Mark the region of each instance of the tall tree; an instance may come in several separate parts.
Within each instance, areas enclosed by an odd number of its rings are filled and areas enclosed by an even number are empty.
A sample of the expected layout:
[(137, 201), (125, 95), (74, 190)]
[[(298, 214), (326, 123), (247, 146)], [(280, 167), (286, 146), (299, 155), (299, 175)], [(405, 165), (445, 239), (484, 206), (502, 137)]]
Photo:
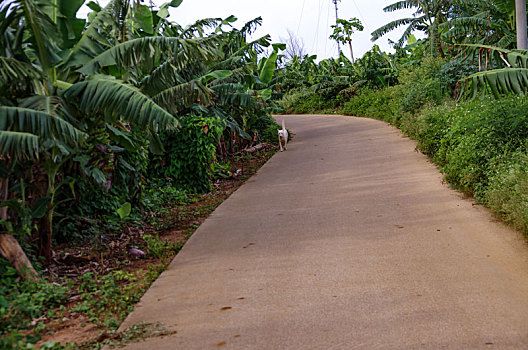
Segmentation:
[(364, 27), (360, 21), (360, 20), (354, 17), (349, 20), (339, 19), (336, 20), (336, 24), (331, 26), (334, 32), (330, 35), (330, 39), (336, 40), (338, 43), (347, 44), (349, 45), (352, 63), (354, 63), (354, 57), (352, 45), (352, 36), (355, 31), (363, 31)]

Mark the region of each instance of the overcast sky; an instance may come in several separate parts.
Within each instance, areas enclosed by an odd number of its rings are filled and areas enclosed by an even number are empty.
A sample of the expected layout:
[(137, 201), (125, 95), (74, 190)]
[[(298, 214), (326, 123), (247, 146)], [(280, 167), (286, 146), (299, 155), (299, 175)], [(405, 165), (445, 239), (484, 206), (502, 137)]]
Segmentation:
[[(337, 44), (328, 38), (331, 33), (331, 25), (335, 23), (335, 8), (332, 0), (186, 0), (179, 7), (171, 10), (169, 19), (184, 26), (203, 18), (236, 16), (239, 20), (235, 23), (235, 27), (240, 27), (246, 22), (258, 16), (263, 17), (263, 26), (256, 32), (255, 37), (270, 34), (274, 42), (279, 42), (281, 37), (286, 38), (288, 29), (302, 39), (309, 54), (318, 54), (318, 60), (337, 56)], [(383, 8), (397, 0), (343, 0), (338, 2), (339, 18), (348, 19), (355, 17), (359, 18), (365, 27), (365, 30), (354, 35), (353, 44), (355, 58), (360, 57), (376, 43), (385, 51), (391, 51), (388, 39), (396, 41), (403, 30), (393, 32), (383, 37), (374, 43), (370, 40), (372, 31), (393, 20), (411, 15), (412, 11), (398, 11), (391, 13), (383, 13)], [(153, 3), (159, 5), (169, 0), (154, 0)], [(100, 5), (105, 5), (109, 0), (99, 0)], [(348, 57), (350, 55), (348, 48), (343, 50)]]

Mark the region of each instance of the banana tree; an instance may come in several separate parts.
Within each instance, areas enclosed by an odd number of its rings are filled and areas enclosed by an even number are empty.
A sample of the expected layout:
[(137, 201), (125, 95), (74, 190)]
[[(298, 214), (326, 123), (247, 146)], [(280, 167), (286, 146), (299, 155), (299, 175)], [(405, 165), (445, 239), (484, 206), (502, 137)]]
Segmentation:
[(456, 15), (451, 18), (447, 21), (439, 25), (439, 29), (442, 30), (442, 40), (453, 45), (458, 44), (472, 44), (491, 45), (506, 48), (514, 48), (516, 40), (515, 17), (515, 2), (511, 0), (479, 1), (480, 0), (457, 0), (453, 2), (457, 9)]
[[(485, 67), (490, 66), (496, 67), (497, 69), (485, 70), (462, 79), (461, 82), (463, 85), (465, 96), (471, 96), (473, 99), (479, 95), (490, 94), (496, 98), (506, 94), (526, 94), (528, 91), (528, 52), (524, 50), (512, 50), (489, 46), (481, 45), (464, 45), (465, 47), (473, 49), (480, 53), (484, 51), (485, 55), (486, 63)], [(479, 64), (481, 59), (479, 54)]]
[(452, 1), (446, 0), (428, 0), (424, 1), (418, 0), (402, 0), (389, 5), (384, 8), (384, 12), (392, 12), (405, 9), (416, 9), (412, 17), (403, 18), (394, 20), (382, 26), (371, 33), (373, 42), (384, 35), (402, 26), (407, 26), (400, 38), (397, 42), (396, 46), (400, 48), (414, 31), (424, 31), (428, 36), (429, 44), (432, 53), (436, 49), (441, 58), (445, 55), (442, 48), (442, 43), (440, 40), (441, 33), (438, 27), (443, 23), (449, 19), (453, 9)]
[(0, 46), (3, 50), (0, 57), (1, 72), (0, 77), (0, 90), (8, 92), (4, 105), (0, 111), (2, 120), (0, 146), (5, 159), (15, 162), (19, 155), (39, 160), (48, 178), (45, 195), (49, 200), (43, 226), (40, 233), (40, 251), (49, 263), (51, 256), (51, 244), (57, 175), (66, 162), (73, 159), (84, 129), (90, 131), (89, 125), (82, 122), (88, 116), (99, 115), (107, 121), (124, 120), (155, 132), (178, 125), (177, 119), (134, 86), (107, 76), (93, 76), (92, 72), (107, 67), (120, 68), (149, 56), (153, 44), (172, 48), (177, 41), (164, 38), (132, 40), (117, 45), (103, 37), (107, 24), (102, 20), (109, 17), (120, 1), (114, 0), (94, 18), (82, 36), (74, 30), (70, 38), (79, 37), (78, 42), (73, 43), (60, 39), (59, 28), (69, 31), (63, 19), (73, 16), (81, 2), (77, 2), (75, 7), (59, 6), (64, 2), (24, 0), (11, 2), (1, 8), (0, 12), (9, 22), (2, 22), (6, 34), (2, 38)]

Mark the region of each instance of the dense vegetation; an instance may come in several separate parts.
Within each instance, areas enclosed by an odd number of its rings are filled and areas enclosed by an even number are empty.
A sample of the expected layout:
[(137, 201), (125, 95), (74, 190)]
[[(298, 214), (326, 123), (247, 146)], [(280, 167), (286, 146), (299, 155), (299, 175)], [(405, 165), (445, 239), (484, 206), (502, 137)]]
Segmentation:
[[(375, 40), (396, 27), (407, 26), (402, 38), (394, 44), (395, 51), (392, 55), (381, 52), (376, 46), (353, 64), (344, 55), (336, 59), (327, 59), (317, 63), (314, 56), (294, 57), (281, 71), (284, 96), (281, 101), (287, 113), (341, 113), (354, 116), (376, 118), (393, 124), (418, 141), (418, 148), (431, 157), (445, 175), (447, 181), (463, 192), (473, 196), (481, 203), (488, 205), (496, 214), (522, 231), (528, 234), (528, 186), (526, 141), (528, 137), (528, 108), (525, 94), (528, 90), (527, 68), (528, 56), (525, 51), (515, 49), (515, 9), (513, 1), (497, 0), (485, 2), (477, 1), (404, 1), (388, 6), (385, 10), (390, 12), (405, 8), (412, 8), (417, 11), (414, 17), (391, 22), (371, 33)], [(417, 40), (411, 33), (417, 29), (426, 33), (426, 39)]]
[[(277, 58), (284, 45), (272, 44), (269, 36), (248, 40), (263, 20), (257, 18), (235, 29), (236, 17), (203, 19), (185, 28), (169, 20), (169, 9), (178, 7), (183, 0), (174, 0), (157, 7), (144, 5), (144, 1), (112, 0), (104, 8), (93, 2), (85, 2), (91, 11), (86, 19), (76, 17), (85, 0), (15, 0), (0, 3), (0, 252), (6, 258), (0, 260), (0, 348), (36, 340), (15, 332), (35, 325), (35, 320), (67, 299), (67, 284), (56, 288), (38, 277), (49, 275), (49, 266), (57, 257), (53, 247), (64, 242), (88, 242), (96, 246), (111, 236), (119, 236), (132, 223), (137, 224), (171, 202), (190, 204), (196, 193), (207, 193), (212, 189), (213, 179), (231, 176), (231, 160), (243, 149), (257, 142), (274, 141), (277, 127), (270, 114), (277, 106), (271, 99)], [(101, 303), (112, 298), (93, 293), (117, 291), (127, 298), (125, 310), (139, 294), (124, 290), (121, 281), (134, 281), (139, 277), (115, 271), (107, 276), (85, 276), (83, 281), (77, 281), (78, 291), (97, 299), (101, 310), (90, 309), (92, 313), (124, 308)], [(152, 256), (158, 247), (172, 249), (157, 238), (144, 235), (142, 239)], [(148, 283), (156, 273), (141, 277)], [(138, 289), (144, 289), (143, 283), (137, 282)], [(20, 281), (18, 274), (25, 277), (27, 281)]]

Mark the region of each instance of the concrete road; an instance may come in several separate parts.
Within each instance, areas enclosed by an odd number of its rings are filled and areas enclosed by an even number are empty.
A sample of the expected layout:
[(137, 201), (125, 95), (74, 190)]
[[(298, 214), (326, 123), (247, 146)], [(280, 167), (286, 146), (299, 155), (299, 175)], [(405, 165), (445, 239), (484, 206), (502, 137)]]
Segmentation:
[(170, 266), (153, 285), (123, 325), (122, 329), (141, 322), (162, 322), (176, 334), (130, 345), (129, 349), (481, 349), (528, 349), (528, 250), (521, 235), (496, 222), (487, 210), (464, 198), (444, 184), (438, 170), (416, 151), (414, 143), (386, 124), (368, 119), (328, 116), (285, 116), (286, 126), (297, 135), (286, 152), (278, 153), (251, 179), (216, 210), (197, 231)]

